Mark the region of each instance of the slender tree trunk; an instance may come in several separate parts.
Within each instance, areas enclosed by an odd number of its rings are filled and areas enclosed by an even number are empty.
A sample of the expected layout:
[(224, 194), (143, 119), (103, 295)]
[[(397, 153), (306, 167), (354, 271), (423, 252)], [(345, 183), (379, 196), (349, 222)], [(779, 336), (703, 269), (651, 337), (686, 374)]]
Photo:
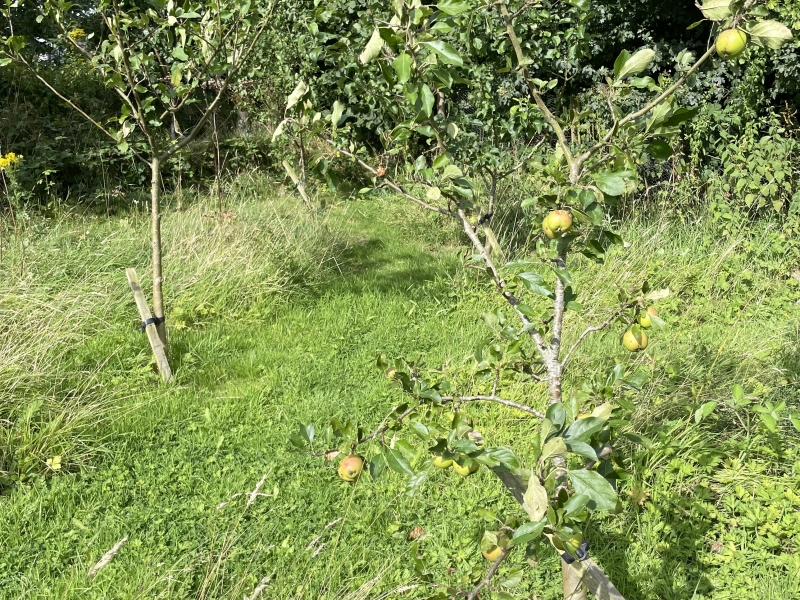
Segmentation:
[(166, 328), (164, 321), (165, 313), (162, 286), (163, 281), (162, 264), (161, 219), (160, 205), (161, 185), (160, 158), (153, 157), (151, 163), (151, 235), (153, 282), (153, 317), (163, 320), (157, 326), (157, 332), (163, 344), (167, 345)]

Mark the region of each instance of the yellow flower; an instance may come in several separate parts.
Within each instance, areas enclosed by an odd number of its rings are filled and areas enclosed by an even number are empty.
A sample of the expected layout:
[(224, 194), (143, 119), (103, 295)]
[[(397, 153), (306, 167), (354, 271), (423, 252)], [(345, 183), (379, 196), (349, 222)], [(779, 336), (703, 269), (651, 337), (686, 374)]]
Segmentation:
[(22, 156), (19, 156), (12, 152), (8, 152), (5, 156), (0, 156), (0, 170), (3, 170), (14, 164), (18, 163)]
[(78, 28), (69, 32), (69, 37), (73, 39), (78, 40), (85, 38), (86, 38), (86, 33), (82, 28)]

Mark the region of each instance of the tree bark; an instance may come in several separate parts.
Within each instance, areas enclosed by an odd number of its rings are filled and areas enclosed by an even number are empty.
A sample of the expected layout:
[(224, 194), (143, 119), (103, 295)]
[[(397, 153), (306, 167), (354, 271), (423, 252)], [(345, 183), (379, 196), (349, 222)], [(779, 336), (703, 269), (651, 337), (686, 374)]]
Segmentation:
[(153, 157), (151, 161), (151, 237), (153, 280), (153, 313), (155, 318), (162, 321), (155, 326), (162, 343), (167, 346), (166, 326), (164, 322), (165, 312), (162, 288), (163, 279), (162, 264), (161, 219), (160, 203), (161, 189), (160, 158)]

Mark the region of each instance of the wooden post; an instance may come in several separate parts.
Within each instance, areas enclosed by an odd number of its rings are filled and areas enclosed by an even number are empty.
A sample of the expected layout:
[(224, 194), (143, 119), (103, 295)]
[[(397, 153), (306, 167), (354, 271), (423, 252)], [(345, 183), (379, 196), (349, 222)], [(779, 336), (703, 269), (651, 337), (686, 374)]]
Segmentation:
[[(576, 561), (568, 565), (562, 560), (562, 569), (564, 585), (564, 599), (586, 598), (584, 589), (583, 596), (578, 596), (581, 592), (574, 582), (579, 581), (591, 592), (597, 600), (626, 600), (623, 596), (595, 562), (590, 557), (583, 561)], [(494, 472), (518, 503), (523, 504), (523, 496), (527, 486), (519, 477), (508, 471), (497, 468)], [(570, 586), (568, 596), (567, 591), (568, 581)]]
[[(152, 350), (157, 362), (157, 366), (163, 380), (167, 382), (172, 381), (173, 376), (165, 352), (165, 347), (158, 333), (156, 324), (152, 322), (145, 326), (145, 331), (148, 337)], [(126, 275), (134, 297), (142, 322), (146, 323), (152, 319), (152, 316), (135, 270), (129, 267), (126, 271)]]
[(295, 185), (304, 202), (309, 209), (313, 207), (306, 193), (304, 181), (300, 179), (290, 164), (284, 160), (282, 164), (287, 173)]

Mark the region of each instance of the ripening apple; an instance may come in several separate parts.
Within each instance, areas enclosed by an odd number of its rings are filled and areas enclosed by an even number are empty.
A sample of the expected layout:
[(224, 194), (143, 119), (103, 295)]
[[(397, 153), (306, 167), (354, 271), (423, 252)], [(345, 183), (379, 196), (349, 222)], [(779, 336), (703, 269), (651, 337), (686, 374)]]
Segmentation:
[(505, 533), (501, 532), (487, 532), (493, 534), (497, 541), (496, 545), (491, 538), (487, 539), (487, 535), (485, 532), (481, 547), (490, 546), (482, 551), (482, 555), (488, 560), (492, 562), (496, 561), (502, 554), (504, 548), (508, 546), (509, 540)]
[(348, 482), (354, 482), (359, 476), (363, 469), (363, 461), (361, 457), (354, 455), (349, 455), (342, 460), (338, 468), (338, 473), (341, 479)]
[(572, 215), (566, 210), (559, 209), (550, 212), (545, 218), (542, 225), (549, 238), (551, 236), (547, 232), (548, 229), (554, 237), (550, 239), (559, 237), (564, 233), (565, 233), (572, 227), (573, 221)]
[(648, 344), (647, 334), (639, 327), (635, 327), (626, 331), (622, 338), (622, 342), (625, 348), (633, 352), (644, 350)]
[(468, 476), (478, 471), (480, 465), (476, 461), (469, 460), (467, 464), (462, 465), (457, 462), (453, 462), (452, 469), (458, 474), (463, 477)]
[(646, 311), (649, 315), (658, 317), (659, 316), (659, 312), (653, 307), (648, 307)]
[(434, 466), (444, 469), (448, 468), (452, 466), (454, 461), (451, 459), (445, 459), (441, 456), (435, 456), (433, 462)]
[(727, 29), (720, 33), (716, 41), (716, 49), (719, 56), (725, 60), (738, 56), (745, 48), (747, 41), (747, 34), (739, 29)]
[(643, 328), (647, 329), (652, 326), (652, 322), (650, 313), (646, 311), (640, 311), (637, 315), (637, 321), (639, 325)]

